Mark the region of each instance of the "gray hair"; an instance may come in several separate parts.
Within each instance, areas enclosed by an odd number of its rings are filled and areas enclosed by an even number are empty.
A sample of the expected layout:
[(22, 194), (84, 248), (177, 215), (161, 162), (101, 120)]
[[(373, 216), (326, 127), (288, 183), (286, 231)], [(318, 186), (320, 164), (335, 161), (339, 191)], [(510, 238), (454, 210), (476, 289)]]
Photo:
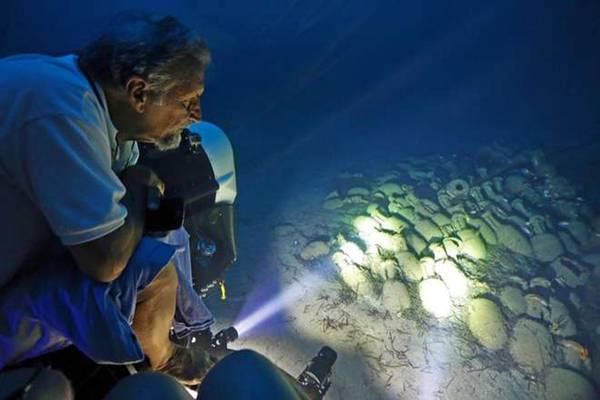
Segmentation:
[(163, 17), (139, 13), (121, 14), (102, 35), (79, 51), (79, 62), (83, 69), (102, 83), (123, 87), (132, 76), (137, 75), (148, 81), (151, 89), (160, 95), (187, 81), (190, 73), (205, 70), (210, 62), (210, 53), (205, 41), (173, 17), (169, 16)]

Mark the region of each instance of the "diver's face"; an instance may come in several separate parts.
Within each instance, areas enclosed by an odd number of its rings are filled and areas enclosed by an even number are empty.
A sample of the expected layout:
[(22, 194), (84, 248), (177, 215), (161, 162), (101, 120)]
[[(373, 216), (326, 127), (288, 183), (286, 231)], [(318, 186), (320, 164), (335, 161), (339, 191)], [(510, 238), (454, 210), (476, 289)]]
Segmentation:
[(202, 116), (200, 98), (204, 91), (204, 73), (198, 73), (183, 84), (175, 87), (151, 101), (149, 103), (144, 113), (145, 123), (146, 128), (143, 136), (139, 138), (140, 141), (152, 143), (160, 150), (166, 150), (178, 147), (181, 139), (181, 134), (182, 130), (192, 123), (200, 121)]

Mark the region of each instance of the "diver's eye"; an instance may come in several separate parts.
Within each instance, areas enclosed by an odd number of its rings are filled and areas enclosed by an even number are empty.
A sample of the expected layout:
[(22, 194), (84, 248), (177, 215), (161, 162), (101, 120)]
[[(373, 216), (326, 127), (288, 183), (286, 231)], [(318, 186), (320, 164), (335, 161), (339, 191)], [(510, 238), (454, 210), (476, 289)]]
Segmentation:
[(178, 100), (178, 101), (185, 110), (189, 113), (192, 111), (194, 104), (194, 99), (190, 99), (186, 100)]

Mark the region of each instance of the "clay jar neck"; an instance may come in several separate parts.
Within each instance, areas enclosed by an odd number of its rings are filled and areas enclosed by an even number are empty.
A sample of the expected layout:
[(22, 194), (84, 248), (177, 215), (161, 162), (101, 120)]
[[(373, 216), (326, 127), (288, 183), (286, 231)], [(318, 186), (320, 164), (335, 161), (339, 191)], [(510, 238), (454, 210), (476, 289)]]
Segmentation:
[(492, 212), (488, 210), (488, 211), (484, 212), (482, 215), (483, 220), (488, 223), (489, 226), (495, 231), (497, 231), (503, 228), (504, 226), (492, 213)]
[(529, 221), (530, 226), (533, 234), (536, 235), (540, 235), (546, 232), (546, 228), (544, 219), (540, 216), (533, 216)]

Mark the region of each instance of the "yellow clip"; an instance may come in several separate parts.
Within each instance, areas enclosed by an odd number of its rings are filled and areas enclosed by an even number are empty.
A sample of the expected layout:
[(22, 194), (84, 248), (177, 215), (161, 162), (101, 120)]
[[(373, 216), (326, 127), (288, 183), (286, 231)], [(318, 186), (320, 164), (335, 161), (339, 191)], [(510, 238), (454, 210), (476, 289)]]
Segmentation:
[(219, 280), (219, 284), (221, 296), (220, 299), (222, 300), (226, 300), (227, 296), (226, 295), (226, 288), (223, 280)]
[(580, 359), (583, 361), (587, 360), (589, 357), (589, 350), (585, 347), (582, 346), (581, 350), (580, 351)]

